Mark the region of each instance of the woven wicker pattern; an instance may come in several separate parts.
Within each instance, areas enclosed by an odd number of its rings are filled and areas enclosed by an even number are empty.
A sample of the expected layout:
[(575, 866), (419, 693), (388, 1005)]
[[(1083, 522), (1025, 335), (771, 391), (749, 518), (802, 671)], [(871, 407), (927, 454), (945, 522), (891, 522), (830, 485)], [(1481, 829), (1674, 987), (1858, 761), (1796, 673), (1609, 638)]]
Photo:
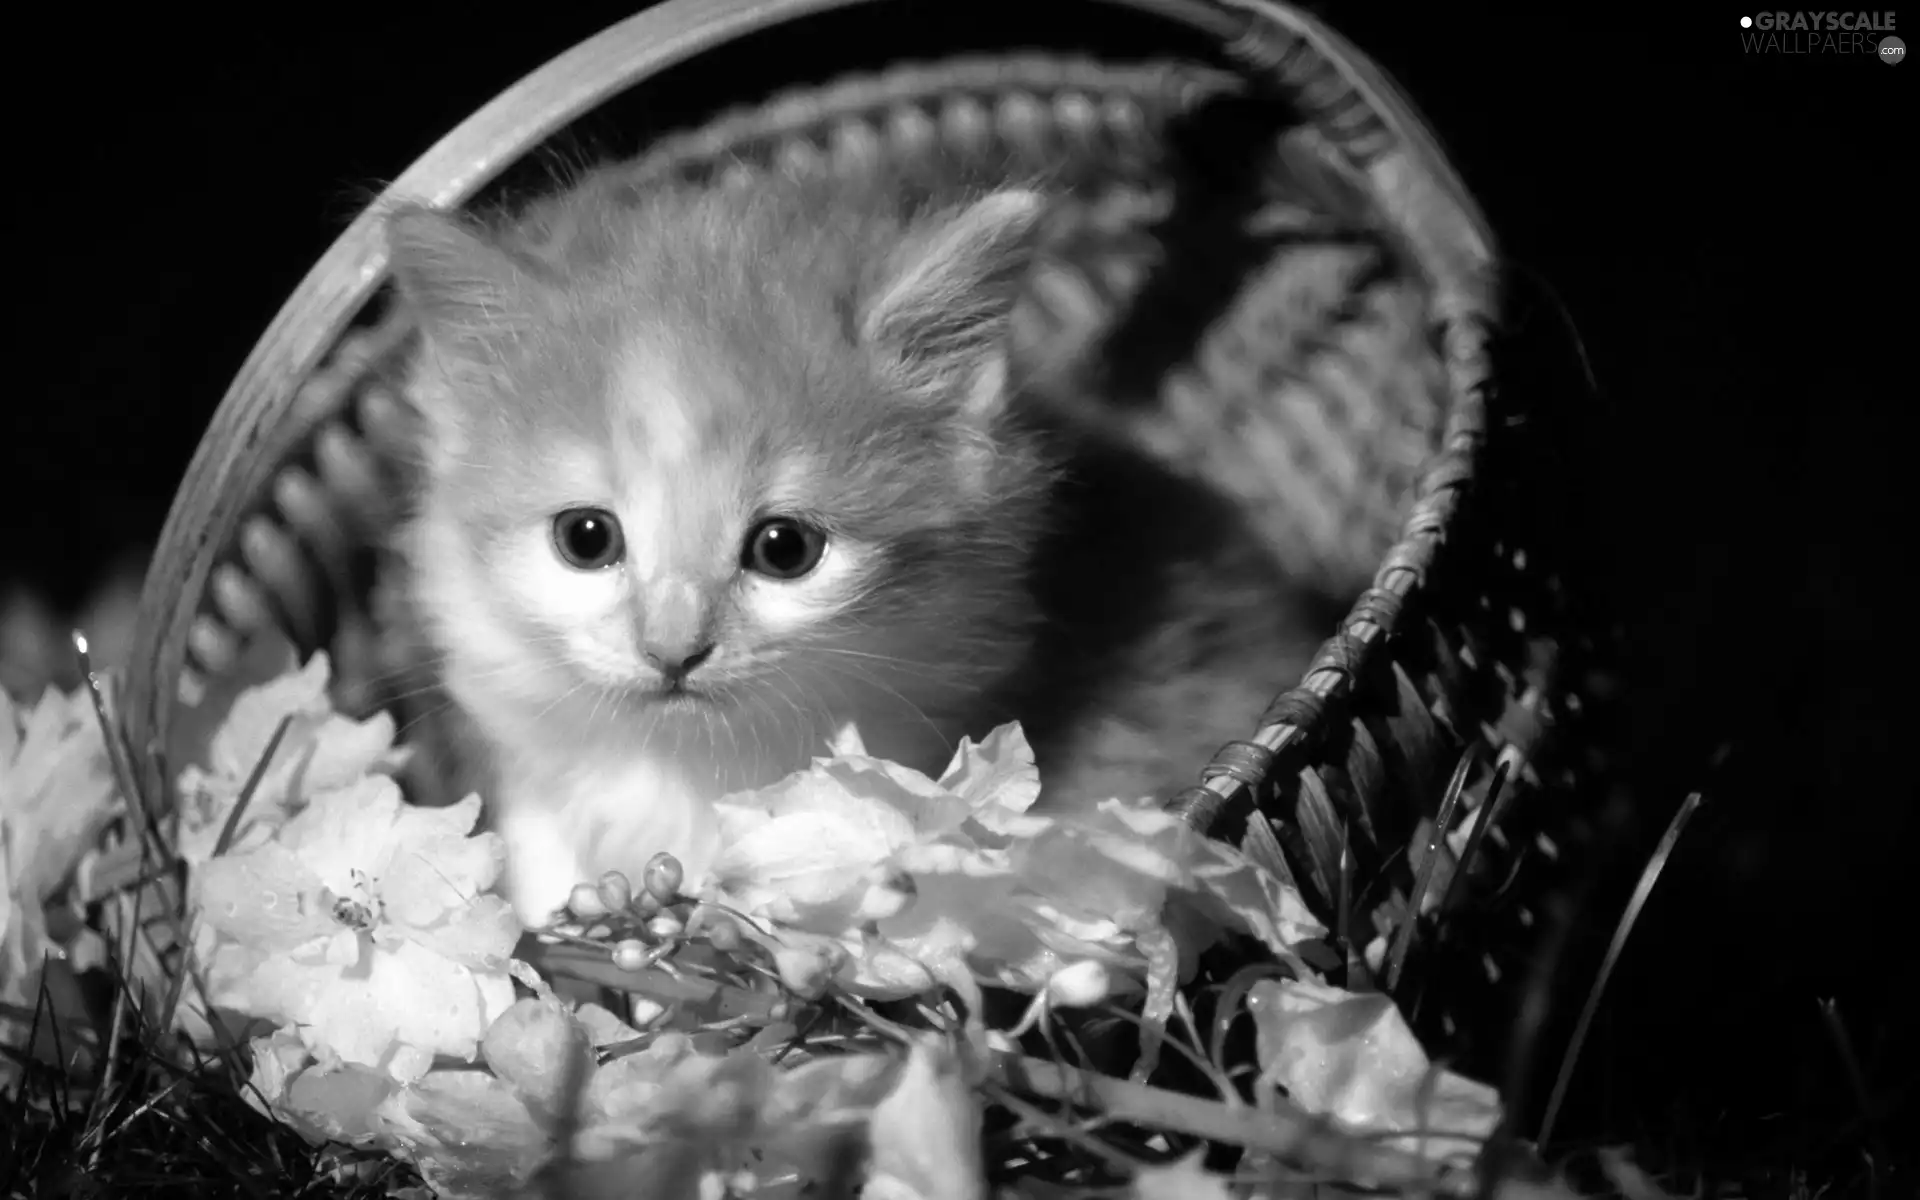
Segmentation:
[[(1061, 205), (1017, 338), (1041, 359), (1040, 383), (1237, 501), (1292, 569), (1362, 595), (1300, 683), (1238, 729), (1220, 729), (1221, 750), (1171, 803), (1198, 827), (1239, 839), (1291, 876), (1357, 953), (1377, 923), (1410, 904), (1418, 860), (1444, 802), (1454, 827), (1484, 802), (1496, 769), (1505, 773), (1501, 822), (1475, 860), (1475, 879), (1428, 894), (1494, 912), (1502, 884), (1553, 848), (1533, 795), (1555, 760), (1571, 620), (1512, 478), (1489, 472), (1517, 401), (1492, 391), (1490, 251), (1476, 214), (1386, 83), (1355, 52), (1288, 9), (1206, 9), (1237, 70), (1187, 63), (1120, 66), (1035, 55), (913, 66), (785, 95), (659, 142), (631, 167), (636, 184), (667, 176), (749, 186), (755, 171), (884, 172), (906, 186), (1040, 174)], [(302, 647), (331, 646), (363, 707), (397, 699), (369, 682), (389, 670), (372, 564), (405, 485), (394, 464), (405, 430), (387, 378), (410, 333), (373, 305), (310, 376), (284, 381), (296, 399), (256, 444), (206, 446), (172, 516), (148, 589), (146, 622), (154, 653), (134, 682), (130, 730), (136, 748), (164, 739), (174, 681), (226, 672), (254, 633), (282, 628)], [(265, 452), (268, 484), (233, 497), (216, 482), (260, 475), (222, 465)]]

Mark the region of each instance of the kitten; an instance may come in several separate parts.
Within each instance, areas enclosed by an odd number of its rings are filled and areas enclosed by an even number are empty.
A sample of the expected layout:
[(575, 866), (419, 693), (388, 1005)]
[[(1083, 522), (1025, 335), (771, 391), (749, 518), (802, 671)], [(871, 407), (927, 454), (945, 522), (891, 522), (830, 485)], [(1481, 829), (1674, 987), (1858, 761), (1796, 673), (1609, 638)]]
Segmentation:
[(1009, 330), (1039, 238), (1043, 197), (1015, 187), (940, 204), (789, 180), (754, 188), (637, 190), (605, 171), (493, 228), (419, 208), (394, 213), (388, 232), (397, 291), (423, 334), (409, 394), (423, 418), (424, 494), (406, 535), (414, 602), (442, 659), (445, 686), (485, 749), (483, 794), (508, 845), (507, 893), (527, 923), (546, 921), (576, 883), (671, 850), (696, 877), (714, 854), (713, 799), (801, 768), (845, 722), (857, 723), (871, 752), (937, 773), (959, 738), (1018, 716), (1033, 737), (1050, 806), (1178, 786), (1301, 670), (1314, 643), (1278, 577), (1219, 503), (1114, 446), (1078, 437), (1013, 386)]

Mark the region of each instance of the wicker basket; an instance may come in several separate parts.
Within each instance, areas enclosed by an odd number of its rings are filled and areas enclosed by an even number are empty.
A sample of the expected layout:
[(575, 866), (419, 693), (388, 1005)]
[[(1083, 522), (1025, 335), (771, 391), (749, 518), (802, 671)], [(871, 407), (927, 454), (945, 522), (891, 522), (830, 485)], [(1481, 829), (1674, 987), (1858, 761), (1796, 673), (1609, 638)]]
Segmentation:
[[(1491, 898), (1539, 893), (1511, 882), (1552, 841), (1538, 834), (1561, 762), (1569, 620), (1540, 534), (1523, 410), (1490, 387), (1495, 265), (1486, 227), (1425, 128), (1377, 68), (1314, 17), (1265, 0), (1120, 0), (1217, 48), (1187, 60), (1113, 64), (1034, 52), (901, 67), (788, 93), (649, 144), (632, 168), (637, 178), (706, 177), (728, 169), (993, 173), (1044, 165), (1081, 217), (1036, 281), (1031, 309), (1040, 334), (1100, 346), (1105, 418), (1177, 467), (1231, 494), (1294, 567), (1361, 596), (1297, 686), (1219, 737), (1224, 747), (1171, 802), (1198, 828), (1243, 842), (1291, 877), (1343, 941), (1354, 973), (1363, 947), (1425, 892), (1480, 920), (1500, 911)], [(383, 312), (384, 255), (377, 218), (356, 221), (305, 279), (250, 356), (212, 421), (173, 506), (148, 583), (124, 719), (150, 795), (165, 794), (164, 746), (183, 684), (227, 671), (250, 636), (277, 627), (304, 649), (335, 646), (371, 620), (363, 551), (391, 521), (394, 481), (381, 450), (389, 365), (409, 347), (409, 329)], [(394, 184), (391, 195), (461, 205), (564, 125), (660, 71), (755, 31), (851, 4), (851, 0), (673, 0), (613, 27), (521, 81), (445, 138)], [(1454, 883), (1439, 887), (1425, 867), (1435, 822), (1451, 832), (1485, 801), (1497, 774), (1501, 817)], [(1495, 1048), (1454, 1022), (1496, 1031), (1509, 1008), (1450, 987), (1443, 1031), (1469, 1066)], [(1457, 980), (1482, 985), (1526, 947), (1523, 905), (1462, 955)]]

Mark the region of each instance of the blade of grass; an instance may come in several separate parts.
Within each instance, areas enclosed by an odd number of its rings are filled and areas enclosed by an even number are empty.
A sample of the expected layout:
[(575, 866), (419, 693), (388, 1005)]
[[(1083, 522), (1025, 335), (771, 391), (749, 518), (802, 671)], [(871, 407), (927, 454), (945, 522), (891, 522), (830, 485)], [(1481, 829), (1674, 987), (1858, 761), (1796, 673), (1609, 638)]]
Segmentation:
[(1254, 963), (1240, 969), (1223, 984), (1216, 999), (1216, 1007), (1209, 1047), (1211, 1060), (1222, 1071), (1226, 1071), (1225, 1060), (1226, 1042), (1233, 1024), (1241, 1014), (1246, 1000), (1255, 984), (1266, 978), (1286, 979), (1290, 975), (1276, 963)]
[(1364, 962), (1364, 947), (1356, 947), (1353, 940), (1352, 906), (1354, 902), (1353, 883), (1354, 865), (1350, 833), (1343, 826), (1341, 850), (1338, 865), (1336, 935), (1342, 949), (1346, 975), (1345, 985), (1354, 990), (1367, 989), (1369, 975)]
[[(1503, 761), (1496, 765), (1472, 828), (1440, 903), (1439, 912), (1452, 912), (1459, 901), (1488, 831), (1501, 816), (1500, 804), (1504, 799), (1504, 786), (1511, 762)], [(1417, 1020), (1422, 1011), (1427, 992), (1424, 977), (1415, 989), (1407, 1010), (1410, 1020)]]
[(213, 854), (219, 856), (227, 851), (237, 833), (240, 823), (291, 725), (293, 714), (289, 713), (283, 717), (277, 725), (264, 751), (252, 768), (220, 833)]
[(148, 855), (157, 864), (173, 864), (175, 858), (142, 791), (138, 788), (134, 772), (125, 752), (124, 743), (110, 714), (105, 691), (91, 663), (88, 640), (82, 632), (76, 630), (71, 633), (71, 640), (103, 739), (104, 749), (117, 784), (126, 802), (133, 810), (134, 821)]
[(138, 901), (144, 889), (136, 891), (131, 902), (131, 915), (127, 920), (115, 972), (120, 981), (115, 993), (107, 1039), (102, 1055), (102, 1071), (87, 1118), (87, 1126), (93, 1127), (113, 1091), (120, 1059), (119, 1048), (124, 1029), (131, 984), (128, 977), (132, 971), (138, 930)]
[(1508, 776), (1511, 763), (1503, 761), (1496, 766), (1481, 807), (1481, 815), (1475, 822), (1440, 905), (1442, 912), (1451, 909), (1457, 900), (1489, 829), (1494, 825), (1500, 815), (1499, 803), (1504, 799), (1504, 784)]
[(1389, 994), (1395, 993), (1419, 924), (1422, 904), (1431, 884), (1446, 835), (1470, 773), (1480, 760), (1480, 744), (1475, 741), (1470, 743), (1458, 762), (1437, 811), (1409, 904), (1407, 915), (1396, 934), (1387, 965), (1385, 989)]
[(41, 1023), (51, 1006), (51, 995), (45, 979), (45, 960), (43, 960), (41, 985), (36, 991), (36, 998), (22, 1059), (22, 1083), (16, 1095), (10, 1125), (16, 1128), (20, 1127), (24, 1116), (29, 1093), (31, 1074), (38, 1061), (34, 1049), (38, 1042)]
[[(217, 839), (213, 853), (215, 857), (225, 853), (231, 846), (241, 822), (291, 725), (292, 714), (287, 714), (277, 725), (264, 751), (253, 766)], [(190, 915), (182, 922), (181, 937), (182, 970), (174, 976), (159, 1012), (160, 1023), (157, 1027), (161, 1032), (170, 1029), (183, 993), (188, 972), (185, 957), (190, 954), (196, 932), (197, 919)], [(209, 1018), (214, 1019), (209, 1007)]]
[[(124, 799), (130, 807), (149, 868), (164, 872), (176, 871), (180, 864), (159, 825), (157, 817), (140, 787), (117, 723), (111, 717), (105, 691), (91, 663), (88, 640), (82, 631), (74, 630), (70, 637), (102, 736), (104, 750)], [(141, 923), (141, 906), (147, 888), (134, 890), (129, 925), (128, 950)], [(104, 1094), (112, 1082), (117, 1058), (113, 1047), (108, 1047), (100, 1094)], [(177, 912), (168, 914), (174, 922), (176, 937), (183, 946), (189, 944)], [(130, 976), (135, 969), (130, 953), (123, 966)], [(122, 991), (116, 998), (116, 1008), (126, 993)]]
[(1588, 991), (1543, 1114), (1537, 1141), (1543, 1145), (1548, 1143), (1585, 1040), (1606, 991), (1607, 985), (1628, 940), (1684, 829), (1702, 803), (1703, 793), (1696, 791), (1689, 794), (1675, 815), (1643, 870), (1634, 892), (1617, 926), (1592, 988)]
[[(1871, 1158), (1883, 1162), (1894, 1161), (1881, 1137), (1879, 1116), (1860, 1061), (1845, 1023), (1839, 1012), (1837, 998), (1829, 997), (1819, 1000), (1821, 1017), (1839, 1059), (1872, 1152)], [(1872, 1177), (1877, 1179), (1877, 1171)]]

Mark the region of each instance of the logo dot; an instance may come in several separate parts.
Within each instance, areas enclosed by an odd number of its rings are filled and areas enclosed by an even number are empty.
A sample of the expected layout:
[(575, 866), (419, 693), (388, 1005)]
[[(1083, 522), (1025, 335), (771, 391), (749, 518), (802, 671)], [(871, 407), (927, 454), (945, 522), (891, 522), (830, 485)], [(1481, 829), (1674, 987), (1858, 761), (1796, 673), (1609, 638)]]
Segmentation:
[(1740, 24), (1742, 28), (1750, 28), (1753, 22), (1751, 16), (1744, 16), (1740, 18)]

